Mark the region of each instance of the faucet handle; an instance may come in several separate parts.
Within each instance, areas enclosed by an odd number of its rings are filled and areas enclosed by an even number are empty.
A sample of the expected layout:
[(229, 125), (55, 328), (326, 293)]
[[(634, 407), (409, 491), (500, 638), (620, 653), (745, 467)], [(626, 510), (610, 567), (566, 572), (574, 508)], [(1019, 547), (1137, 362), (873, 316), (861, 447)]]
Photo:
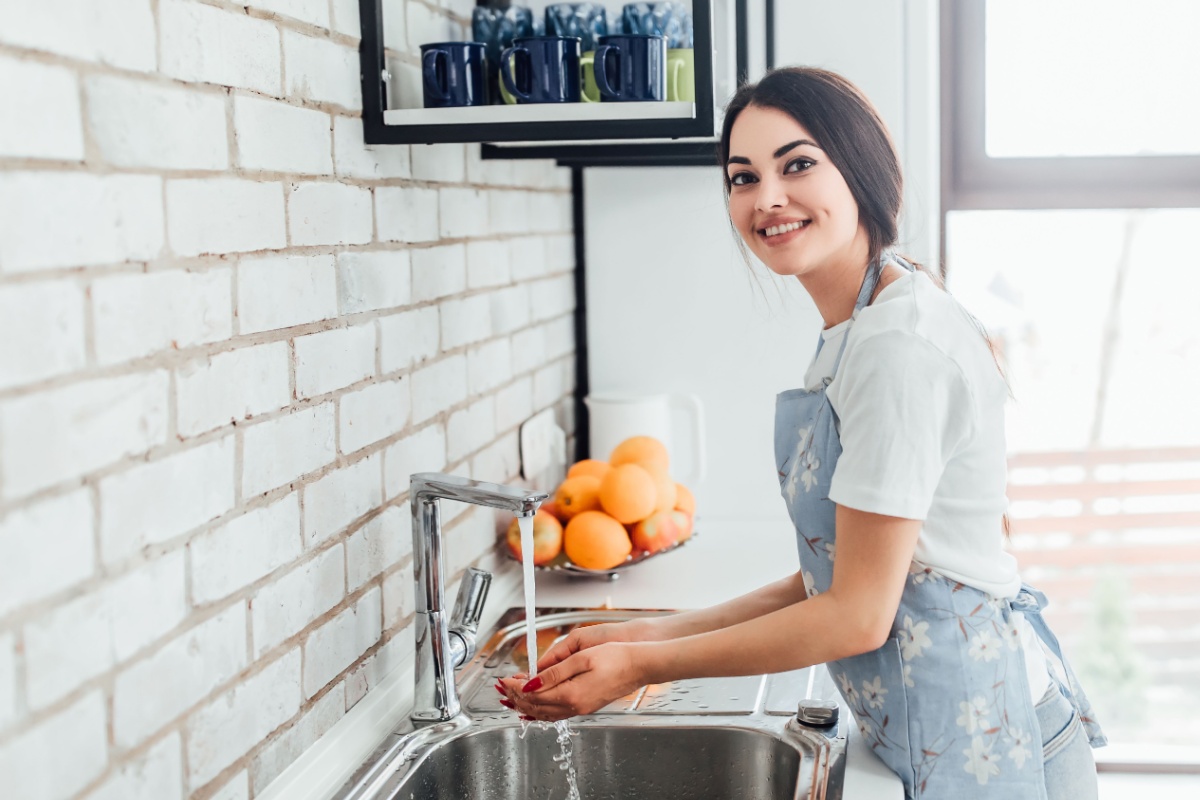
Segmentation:
[(454, 666), (461, 666), (473, 657), (476, 647), (475, 638), (493, 577), (490, 572), (474, 568), (468, 568), (462, 580), (449, 626), (451, 633), (455, 635), (462, 641), (464, 648), (462, 656)]

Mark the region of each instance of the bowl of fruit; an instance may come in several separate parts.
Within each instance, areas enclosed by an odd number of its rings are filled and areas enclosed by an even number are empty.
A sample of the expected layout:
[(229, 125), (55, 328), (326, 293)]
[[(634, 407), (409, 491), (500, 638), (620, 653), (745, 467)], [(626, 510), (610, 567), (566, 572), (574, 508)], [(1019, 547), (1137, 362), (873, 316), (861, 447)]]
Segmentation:
[[(695, 498), (690, 490), (670, 477), (668, 450), (659, 440), (648, 436), (634, 436), (618, 444), (607, 461), (585, 459), (573, 464), (549, 501), (541, 506), (533, 519), (533, 562), (536, 568), (613, 579), (623, 570), (681, 547), (694, 535)], [(518, 561), (522, 559), (521, 540), (517, 518), (512, 519), (506, 534), (507, 553)]]

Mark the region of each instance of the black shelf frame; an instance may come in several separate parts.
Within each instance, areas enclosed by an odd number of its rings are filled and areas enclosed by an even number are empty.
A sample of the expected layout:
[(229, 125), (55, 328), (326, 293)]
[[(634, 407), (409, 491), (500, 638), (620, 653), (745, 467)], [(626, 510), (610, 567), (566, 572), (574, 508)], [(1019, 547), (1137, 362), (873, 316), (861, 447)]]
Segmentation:
[(364, 137), (367, 144), (429, 144), (455, 142), (582, 141), (612, 139), (674, 139), (712, 136), (715, 131), (713, 43), (713, 0), (693, 0), (693, 25), (696, 86), (695, 117), (682, 119), (565, 121), (527, 123), (515, 122), (469, 124), (386, 125), (383, 114), (387, 109), (386, 58), (383, 37), (383, 0), (359, 0), (362, 37), (360, 43), (360, 63), (362, 84)]

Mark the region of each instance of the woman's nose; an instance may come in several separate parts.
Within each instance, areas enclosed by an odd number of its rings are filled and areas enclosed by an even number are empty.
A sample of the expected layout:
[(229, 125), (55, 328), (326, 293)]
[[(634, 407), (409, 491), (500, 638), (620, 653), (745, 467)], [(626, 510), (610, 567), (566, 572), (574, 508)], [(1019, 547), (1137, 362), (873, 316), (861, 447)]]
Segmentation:
[(788, 201), (782, 182), (774, 180), (770, 177), (764, 177), (759, 181), (755, 207), (757, 211), (764, 212), (787, 206)]

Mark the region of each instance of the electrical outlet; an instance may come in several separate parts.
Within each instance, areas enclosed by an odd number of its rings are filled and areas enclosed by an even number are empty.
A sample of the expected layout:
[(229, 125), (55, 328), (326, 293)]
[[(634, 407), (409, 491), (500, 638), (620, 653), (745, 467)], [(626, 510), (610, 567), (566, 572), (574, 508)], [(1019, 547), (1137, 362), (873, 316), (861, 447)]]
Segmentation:
[(522, 424), (519, 434), (522, 477), (530, 481), (542, 475), (552, 467), (560, 472), (566, 465), (566, 435), (562, 428), (558, 426), (552, 409), (546, 409), (532, 417)]

